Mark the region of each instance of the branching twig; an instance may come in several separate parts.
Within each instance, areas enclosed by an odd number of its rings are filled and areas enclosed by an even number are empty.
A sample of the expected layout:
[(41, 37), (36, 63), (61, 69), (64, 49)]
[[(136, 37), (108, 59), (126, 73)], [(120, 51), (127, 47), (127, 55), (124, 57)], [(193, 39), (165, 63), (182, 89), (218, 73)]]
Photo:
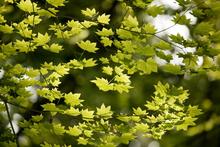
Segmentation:
[(184, 11), (174, 24), (168, 27), (163, 29), (156, 32), (155, 34), (159, 34), (160, 33), (168, 30), (177, 25), (184, 15), (189, 11), (194, 8), (199, 6), (200, 5), (204, 3), (204, 1), (203, 1), (198, 4), (194, 6), (191, 6)]

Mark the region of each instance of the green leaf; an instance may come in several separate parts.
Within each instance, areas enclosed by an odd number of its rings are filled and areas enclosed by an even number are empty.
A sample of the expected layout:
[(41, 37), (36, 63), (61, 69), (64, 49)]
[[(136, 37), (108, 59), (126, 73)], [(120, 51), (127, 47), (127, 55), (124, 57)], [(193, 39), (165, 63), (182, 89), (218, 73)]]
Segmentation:
[(138, 133), (139, 131), (144, 133), (148, 131), (149, 129), (149, 128), (148, 124), (140, 123), (136, 123), (134, 128)]
[(118, 35), (120, 39), (132, 39), (133, 36), (131, 32), (123, 29), (117, 29), (116, 32)]
[[(135, 4), (135, 6), (143, 9), (147, 7), (148, 4), (146, 4), (148, 3), (143, 0), (133, 0), (132, 2), (134, 6)], [(149, 2), (151, 1), (149, 0), (148, 0)]]
[[(31, 38), (35, 36), (35, 33), (34, 35), (31, 29), (30, 30), (27, 23), (26, 25), (23, 21), (18, 24), (14, 23), (13, 26), (18, 30), (18, 34), (19, 34), (24, 37), (27, 38)], [(30, 42), (29, 44), (31, 44)]]
[(68, 68), (64, 65), (58, 64), (58, 65), (54, 67), (54, 69), (59, 75), (63, 76), (69, 73), (69, 68)]
[(123, 133), (121, 137), (120, 136), (120, 141), (125, 144), (126, 144), (130, 143), (128, 142), (134, 139), (136, 137), (131, 133)]
[(0, 104), (0, 112), (2, 112), (6, 110), (5, 107), (5, 105), (1, 103)]
[(77, 43), (80, 48), (89, 52), (94, 53), (95, 53), (96, 50), (97, 52), (98, 48), (96, 47), (96, 43), (93, 43), (88, 40), (86, 41), (82, 41)]
[(103, 103), (101, 106), (101, 108), (97, 108), (97, 110), (96, 114), (100, 116), (101, 117), (107, 117), (108, 118), (112, 116), (113, 112), (111, 111), (111, 107), (110, 106), (106, 107), (105, 106)]
[(192, 106), (190, 104), (187, 110), (187, 111), (191, 117), (194, 117), (202, 114), (201, 109), (198, 108), (198, 106)]
[(107, 58), (102, 57), (99, 59), (102, 63), (103, 64), (109, 64), (109, 59)]
[(145, 104), (145, 108), (146, 107), (150, 110), (156, 111), (160, 109), (160, 107), (154, 102), (147, 102), (147, 104)]
[(13, 33), (13, 29), (14, 31), (13, 27), (6, 24), (4, 25), (0, 25), (0, 31), (4, 33), (9, 33), (7, 34)]
[(96, 85), (100, 90), (105, 91), (113, 90), (113, 84), (111, 84), (108, 82), (109, 81), (103, 78), (96, 78), (96, 80), (92, 80), (91, 82), (96, 84)]
[(123, 45), (122, 50), (129, 53), (134, 53), (136, 48), (137, 48), (135, 44), (131, 41), (129, 40), (125, 40), (127, 41), (121, 41), (122, 47)]
[(209, 22), (202, 22), (198, 24), (197, 24), (193, 32), (196, 34), (201, 35), (207, 35), (210, 33), (208, 32), (214, 31), (213, 24), (212, 24)]
[(181, 15), (177, 13), (173, 18), (172, 22), (173, 20), (174, 22), (175, 23), (179, 23), (177, 24), (185, 25), (189, 26), (190, 24), (190, 19), (187, 19), (186, 15)]
[[(75, 59), (71, 60), (69, 60), (71, 61), (67, 64), (71, 67), (69, 68), (80, 69), (82, 70), (83, 68), (83, 64)], [(83, 61), (85, 62), (87, 61)], [(86, 64), (87, 63), (85, 63), (85, 64)]]
[(210, 68), (214, 66), (214, 62), (213, 58), (212, 58), (208, 56), (204, 56), (203, 58), (203, 62), (202, 67), (205, 68)]
[(93, 7), (93, 9), (86, 8), (86, 10), (81, 10), (81, 13), (85, 16), (90, 17), (94, 17), (92, 16), (96, 15), (96, 11)]
[(118, 91), (120, 93), (124, 92), (128, 93), (129, 91), (132, 87), (130, 85), (126, 84), (122, 83), (124, 84), (114, 84), (114, 87), (113, 87), (115, 91)]
[(80, 100), (79, 98), (81, 94), (77, 93), (73, 94), (72, 92), (69, 93), (64, 95), (65, 103), (71, 106), (76, 106), (80, 105), (83, 100)]
[(96, 62), (97, 61), (92, 58), (88, 59), (83, 59), (82, 62), (84, 67), (93, 67), (97, 65)]
[(150, 34), (154, 34), (156, 31), (155, 27), (151, 24), (149, 23), (145, 24), (144, 25), (142, 28), (144, 33)]
[(50, 46), (46, 45), (43, 46), (43, 48), (52, 52), (57, 53), (58, 53), (63, 50), (63, 47), (60, 45), (56, 43), (51, 44)]
[(125, 74), (119, 74), (121, 75), (116, 75), (114, 80), (120, 83), (131, 83), (130, 78), (131, 77)]
[(160, 14), (163, 14), (164, 10), (164, 7), (163, 6), (151, 5), (150, 7), (149, 5), (146, 11), (148, 15), (149, 14), (151, 16), (155, 17)]
[(17, 5), (20, 9), (26, 12), (30, 12), (28, 13), (34, 12), (38, 12), (36, 11), (40, 8), (38, 8), (36, 3), (32, 2), (30, 1), (32, 0), (21, 0)]
[(104, 73), (108, 75), (112, 75), (113, 70), (114, 69), (109, 66), (107, 66), (102, 68), (103, 72)]
[(136, 17), (132, 17), (130, 14), (127, 18), (124, 19), (126, 20), (123, 20), (122, 24), (127, 27), (132, 28), (138, 27), (138, 21)]
[(30, 43), (23, 40), (22, 41), (18, 40), (17, 39), (14, 45), (16, 49), (19, 49), (19, 52), (23, 52), (27, 53), (27, 52), (31, 51), (30, 44)]
[(146, 115), (146, 113), (147, 115), (146, 110), (142, 110), (139, 106), (137, 109), (133, 108), (134, 114), (137, 115)]
[(189, 55), (189, 57), (185, 57), (183, 61), (185, 64), (185, 68), (188, 69), (195, 69), (197, 66), (198, 56), (194, 55)]
[(171, 39), (172, 39), (173, 42), (177, 43), (182, 44), (185, 39), (183, 37), (183, 35), (182, 37), (179, 33), (176, 35), (171, 34), (169, 37)]
[(99, 36), (103, 36), (106, 37), (114, 35), (114, 31), (113, 33), (112, 29), (110, 29), (102, 28), (101, 32), (100, 30), (95, 33), (99, 35)]
[(88, 29), (89, 28), (93, 26), (96, 26), (98, 24), (96, 22), (88, 21), (86, 20), (80, 23), (84, 26), (84, 27)]
[(155, 47), (163, 50), (171, 50), (172, 48), (171, 44), (162, 40), (158, 41), (160, 42), (154, 44)]
[(65, 0), (46, 0), (47, 2), (48, 3), (55, 7), (65, 6), (64, 5)]
[(107, 37), (101, 37), (101, 42), (104, 46), (105, 47), (109, 46), (110, 48), (112, 45), (113, 41), (111, 40)]
[(24, 22), (32, 26), (35, 25), (39, 24), (42, 20), (40, 17), (41, 16), (35, 15), (30, 15), (25, 19), (23, 20)]
[(78, 144), (87, 145), (88, 143), (88, 139), (81, 137), (80, 137), (77, 139), (78, 143)]
[(152, 58), (148, 58), (146, 61), (140, 60), (137, 61), (137, 69), (143, 72), (143, 74), (151, 74), (153, 72), (157, 72), (157, 63)]
[(180, 65), (166, 64), (162, 66), (163, 71), (169, 73), (178, 75), (179, 74), (183, 74), (181, 70), (181, 66)]
[(44, 108), (44, 111), (48, 111), (55, 112), (61, 111), (59, 108), (58, 109), (54, 103), (48, 103), (41, 106)]
[(59, 123), (57, 124), (53, 124), (53, 132), (57, 135), (62, 135), (66, 132), (64, 126), (63, 126)]
[(84, 130), (84, 135), (87, 137), (91, 137), (93, 134), (91, 130)]
[[(56, 17), (56, 14), (59, 11), (54, 8), (48, 8), (48, 10), (45, 10), (45, 9), (41, 9), (36, 12), (41, 16), (45, 16), (45, 17)], [(49, 11), (48, 11), (49, 10)]]
[(69, 130), (66, 131), (66, 133), (72, 136), (78, 136), (82, 134), (82, 130), (78, 128), (80, 127), (77, 126), (73, 126), (75, 127), (69, 127)]
[(55, 93), (52, 92), (54, 91), (47, 88), (41, 88), (43, 89), (38, 89), (37, 92), (38, 95), (47, 99), (51, 102), (53, 102), (56, 98), (60, 98), (58, 97), (60, 96)]
[(185, 130), (186, 131), (187, 130), (189, 126), (194, 126), (195, 125), (194, 120), (195, 122), (196, 118), (188, 117), (184, 117), (183, 120), (184, 122), (181, 124), (176, 126), (177, 131), (181, 130)]
[(5, 23), (6, 21), (3, 15), (0, 14), (0, 23)]
[(189, 98), (189, 95), (186, 90), (182, 91), (182, 88), (180, 89), (182, 92), (183, 93), (179, 95), (178, 98), (178, 99), (181, 104), (183, 104), (185, 100)]
[(146, 46), (136, 47), (138, 48), (134, 51), (141, 55), (150, 56), (156, 55), (155, 54), (155, 48), (154, 47), (149, 45), (144, 45)]
[(165, 86), (163, 83), (159, 82), (158, 81), (157, 85), (154, 86), (156, 90), (154, 93), (157, 97), (158, 96), (166, 97), (168, 90), (170, 86), (169, 84), (165, 84)]
[(61, 83), (59, 78), (61, 77), (63, 77), (56, 72), (53, 72), (53, 73), (49, 75), (46, 79), (49, 85), (50, 83), (51, 85), (56, 87)]
[(109, 24), (110, 18), (109, 20), (110, 15), (105, 15), (105, 13), (103, 14), (98, 16), (97, 21), (102, 24)]
[(81, 116), (82, 114), (83, 119), (88, 120), (88, 119), (91, 120), (94, 118), (94, 111), (90, 111), (87, 109), (81, 111)]
[(42, 46), (49, 42), (50, 41), (50, 37), (46, 32), (44, 35), (40, 33), (38, 33), (38, 36), (32, 40), (39, 46)]
[(158, 51), (157, 50), (156, 55), (162, 59), (167, 60), (165, 61), (169, 62), (171, 62), (169, 61), (173, 59), (172, 55), (168, 54), (167, 55), (162, 51)]
[(114, 70), (115, 70), (115, 73), (119, 75), (123, 74), (123, 69), (121, 67), (117, 67), (117, 65)]
[(65, 110), (63, 113), (67, 115), (73, 116), (77, 116), (81, 114), (80, 113), (79, 109), (76, 109), (72, 107), (70, 107), (70, 109)]
[(128, 116), (118, 116), (117, 119), (119, 119), (121, 121), (125, 122), (129, 122), (130, 121), (130, 117)]
[(176, 0), (180, 6), (185, 7), (191, 3), (191, 0)]

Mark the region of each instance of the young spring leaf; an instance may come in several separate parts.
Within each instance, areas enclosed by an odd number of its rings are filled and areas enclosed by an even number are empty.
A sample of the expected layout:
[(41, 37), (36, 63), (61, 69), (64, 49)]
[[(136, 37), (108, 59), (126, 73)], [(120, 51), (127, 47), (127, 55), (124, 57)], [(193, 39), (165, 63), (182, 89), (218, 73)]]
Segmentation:
[(4, 25), (0, 25), (0, 31), (4, 33), (9, 33), (7, 34), (13, 33), (13, 29), (14, 31), (13, 27), (6, 24)]
[(101, 90), (106, 91), (113, 90), (113, 84), (109, 84), (108, 80), (107, 80), (103, 78), (96, 78), (96, 80), (92, 80), (91, 82), (96, 84), (97, 87)]
[(138, 27), (138, 21), (136, 17), (133, 17), (130, 15), (126, 18), (125, 19), (122, 23), (123, 25), (127, 27), (132, 28)]
[(64, 5), (65, 0), (46, 0), (47, 2), (48, 3), (55, 7), (65, 6)]
[(97, 21), (102, 24), (109, 24), (110, 18), (109, 20), (110, 15), (106, 15), (105, 13), (103, 14), (98, 16)]
[(102, 68), (103, 72), (104, 73), (108, 75), (112, 75), (113, 71), (113, 67), (112, 69), (110, 66), (106, 66)]
[(80, 105), (80, 103), (84, 100), (81, 100), (79, 99), (80, 95), (81, 94), (77, 93), (73, 94), (72, 92), (69, 93), (64, 95), (65, 103), (71, 106), (76, 106)]
[(113, 41), (111, 40), (107, 37), (101, 37), (101, 42), (104, 46), (105, 47), (110, 46), (111, 48)]
[(96, 10), (94, 8), (92, 9), (86, 8), (86, 10), (81, 10), (81, 13), (86, 16), (88, 17), (92, 17), (96, 14)]
[(97, 108), (97, 110), (96, 114), (100, 116), (101, 117), (107, 117), (108, 118), (112, 116), (113, 112), (111, 111), (111, 107), (110, 106), (106, 107), (105, 106), (103, 103), (101, 106), (101, 108)]
[(69, 127), (69, 130), (66, 131), (66, 133), (72, 136), (78, 136), (82, 134), (82, 130), (78, 128), (80, 127), (77, 126), (73, 126), (75, 127)]
[(150, 7), (149, 5), (146, 11), (148, 15), (149, 14), (151, 16), (156, 17), (158, 15), (163, 13), (164, 12), (164, 8), (161, 4), (160, 6), (155, 5), (151, 5)]
[(39, 46), (40, 46), (44, 45), (50, 41), (50, 37), (46, 32), (44, 35), (40, 33), (38, 33), (38, 35), (35, 39), (34, 37), (34, 42)]
[(88, 40), (86, 41), (82, 41), (77, 43), (80, 48), (89, 52), (94, 53), (95, 53), (96, 50), (97, 52), (98, 48), (96, 47), (96, 43), (93, 43)]
[(146, 61), (142, 60), (138, 60), (137, 63), (137, 69), (143, 72), (143, 74), (151, 74), (153, 72), (157, 72), (157, 64), (152, 58), (148, 58)]
[(48, 45), (44, 45), (43, 48), (52, 52), (57, 53), (58, 53), (63, 50), (63, 47), (60, 45), (56, 43), (51, 44), (50, 46)]
[(99, 36), (103, 36), (106, 37), (114, 35), (114, 31), (113, 33), (112, 29), (110, 29), (102, 28), (101, 32), (100, 30), (95, 33), (99, 35)]
[(82, 114), (83, 119), (88, 120), (92, 120), (94, 117), (94, 111), (90, 111), (87, 109), (81, 111), (81, 116)]
[(38, 5), (30, 0), (21, 0), (17, 5), (20, 9), (26, 12), (30, 12), (28, 13), (34, 12), (38, 12), (36, 11), (40, 8), (36, 6)]

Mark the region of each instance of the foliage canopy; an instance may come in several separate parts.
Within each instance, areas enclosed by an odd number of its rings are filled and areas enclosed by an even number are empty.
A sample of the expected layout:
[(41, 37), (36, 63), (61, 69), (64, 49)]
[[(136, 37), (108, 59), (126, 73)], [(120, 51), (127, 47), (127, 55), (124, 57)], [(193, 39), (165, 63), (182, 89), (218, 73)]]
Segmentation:
[[(177, 77), (183, 80), (194, 76), (205, 75), (212, 80), (220, 80), (220, 35), (218, 18), (220, 3), (216, 0), (200, 1), (194, 0), (176, 0), (181, 9), (169, 12), (165, 5), (157, 5), (151, 0), (118, 0), (114, 2), (118, 9), (111, 11), (102, 11), (92, 6), (83, 8), (78, 15), (78, 19), (64, 10), (71, 4), (71, 0), (47, 0), (43, 1), (25, 0), (2, 0), (0, 10), (0, 25), (1, 39), (0, 62), (2, 74), (0, 81), (0, 105), (1, 117), (0, 146), (22, 146), (22, 141), (18, 139), (25, 136), (29, 141), (28, 146), (39, 145), (43, 147), (80, 145), (104, 147), (112, 147), (127, 144), (139, 137), (159, 139), (167, 132), (174, 130), (178, 131), (182, 130), (187, 131), (189, 127), (194, 126), (198, 116), (202, 114), (202, 110), (197, 107), (199, 103), (189, 104), (190, 92), (179, 83), (175, 83), (163, 76), (158, 79), (157, 75), (161, 75)], [(91, 106), (88, 101), (95, 101), (92, 96), (102, 94), (102, 96), (107, 95), (113, 99), (115, 95), (119, 97), (139, 89), (139, 85), (134, 83), (136, 78), (142, 80), (146, 77), (151, 77), (154, 81), (154, 93), (143, 103), (126, 110), (118, 110), (104, 102)], [(141, 20), (145, 17), (153, 19), (157, 16), (171, 13), (174, 25), (158, 31), (151, 20)], [(162, 34), (177, 24), (188, 26), (191, 38), (185, 38), (179, 34)], [(65, 80), (69, 75), (77, 78), (80, 83), (90, 83), (88, 87), (78, 86), (80, 90), (73, 90), (69, 87), (74, 86), (74, 80), (68, 86)], [(12, 116), (15, 112), (21, 115), (18, 121), (19, 131), (15, 130)], [(185, 13), (189, 13), (198, 19), (194, 25)], [(182, 64), (173, 63), (174, 55), (182, 59)], [(86, 98), (86, 92), (91, 86), (94, 94)], [(30, 99), (35, 93), (37, 97), (36, 101)], [(12, 132), (7, 128), (8, 121)], [(120, 17), (114, 14), (121, 13)], [(202, 64), (198, 63), (202, 59)]]

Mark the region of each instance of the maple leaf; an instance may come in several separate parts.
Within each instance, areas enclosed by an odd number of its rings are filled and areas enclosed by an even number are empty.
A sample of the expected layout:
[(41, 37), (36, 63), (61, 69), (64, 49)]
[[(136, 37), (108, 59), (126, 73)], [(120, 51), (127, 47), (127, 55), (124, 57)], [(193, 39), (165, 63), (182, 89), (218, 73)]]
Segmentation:
[(109, 20), (110, 15), (106, 15), (105, 13), (103, 14), (98, 16), (97, 21), (102, 24), (108, 24), (110, 20), (110, 18)]
[(98, 48), (96, 47), (96, 43), (93, 43), (88, 40), (86, 41), (82, 41), (77, 43), (80, 48), (89, 52), (96, 53), (94, 52), (98, 50)]

